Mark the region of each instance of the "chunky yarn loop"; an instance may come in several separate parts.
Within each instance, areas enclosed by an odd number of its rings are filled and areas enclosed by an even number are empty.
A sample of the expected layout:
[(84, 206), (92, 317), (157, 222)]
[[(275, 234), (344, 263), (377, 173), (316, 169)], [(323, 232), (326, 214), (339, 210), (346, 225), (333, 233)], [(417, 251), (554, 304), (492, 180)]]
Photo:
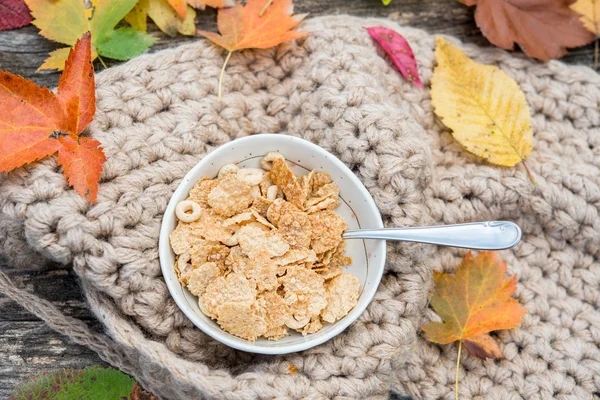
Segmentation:
[(77, 342), (87, 344), (109, 362), (129, 372), (149, 390), (166, 399), (359, 398), (386, 398), (391, 390), (420, 399), (452, 398), (457, 347), (430, 345), (421, 336), (418, 328), (434, 314), (426, 307), (433, 269), (453, 271), (465, 251), (398, 242), (389, 246), (386, 273), (375, 299), (358, 321), (328, 343), (303, 353), (274, 357), (241, 353), (216, 342), (191, 325), (169, 296), (158, 264), (157, 243), (162, 214), (178, 180), (209, 151), (238, 137), (267, 131), (304, 137), (335, 154), (354, 171), (374, 197), (388, 226), (410, 226), (494, 219), (512, 219), (524, 229), (524, 241), (515, 249), (501, 253), (519, 280), (517, 296), (529, 311), (520, 328), (496, 334), (506, 359), (482, 361), (463, 354), (461, 364), (461, 399), (550, 399), (562, 395), (591, 400), (600, 390), (600, 214), (600, 78), (593, 70), (554, 62), (543, 64), (498, 50), (461, 46), (476, 61), (498, 65), (521, 85), (533, 114), (534, 150), (528, 164), (539, 183), (533, 186), (520, 166), (510, 169), (489, 166), (464, 151), (434, 116), (429, 92), (404, 81), (376, 47), (363, 27), (383, 25), (400, 32), (411, 44), (418, 61), (423, 82), (428, 86), (434, 64), (435, 36), (385, 20), (340, 16), (313, 18), (301, 26), (311, 33), (307, 38), (268, 50), (236, 52), (229, 61), (222, 102), (216, 102), (218, 79), (225, 52), (203, 40), (136, 59), (97, 74), (97, 113), (87, 132), (102, 143), (107, 155), (97, 205), (91, 206), (70, 189), (53, 158), (0, 177), (0, 250), (16, 265), (32, 266), (42, 257), (74, 266), (91, 308), (106, 327), (107, 336), (93, 333), (80, 323), (66, 320), (53, 306), (14, 287), (0, 274), (0, 289)]

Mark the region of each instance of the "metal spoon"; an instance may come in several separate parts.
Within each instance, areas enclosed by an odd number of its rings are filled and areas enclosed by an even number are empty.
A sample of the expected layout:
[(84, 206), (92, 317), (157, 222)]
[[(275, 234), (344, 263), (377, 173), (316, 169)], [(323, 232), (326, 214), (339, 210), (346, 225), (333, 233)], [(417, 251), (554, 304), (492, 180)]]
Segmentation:
[(344, 239), (378, 239), (415, 242), (480, 250), (499, 250), (511, 248), (521, 240), (521, 228), (513, 222), (503, 221), (489, 221), (485, 222), (421, 227), (398, 228), (364, 229), (345, 231), (342, 235)]

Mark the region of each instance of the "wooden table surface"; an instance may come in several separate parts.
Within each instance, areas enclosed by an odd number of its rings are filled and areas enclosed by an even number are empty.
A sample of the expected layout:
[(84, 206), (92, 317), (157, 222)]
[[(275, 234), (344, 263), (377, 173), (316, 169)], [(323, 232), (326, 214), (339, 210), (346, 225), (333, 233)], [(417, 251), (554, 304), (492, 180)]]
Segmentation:
[[(62, 368), (77, 368), (103, 363), (92, 351), (72, 343), (67, 339), (53, 331), (35, 317), (7, 298), (0, 296), (0, 399), (6, 399), (14, 385), (25, 378), (41, 372)], [(296, 0), (295, 8), (297, 13), (309, 13), (313, 16), (333, 14), (347, 14), (363, 16), (389, 17), (402, 24), (421, 28), (433, 33), (454, 35), (467, 42), (485, 46), (490, 46), (475, 25), (473, 18), (473, 8), (466, 7), (455, 1), (417, 0), (395, 0), (386, 8), (377, 0)], [(93, 327), (101, 329), (99, 323), (95, 321), (83, 300), (75, 274), (69, 268), (56, 264), (49, 264), (47, 270), (40, 272), (17, 270), (0, 258), (0, 268), (8, 273), (19, 285), (51, 301), (71, 316), (85, 320)], [(58, 82), (59, 73), (50, 71), (36, 72), (49, 52), (63, 46), (39, 36), (34, 25), (23, 28), (0, 33), (0, 69), (24, 76), (40, 85), (55, 87)], [(563, 60), (568, 63), (592, 66), (593, 58), (593, 45), (572, 50)], [(196, 39), (180, 36), (171, 39), (150, 25), (148, 31), (161, 39), (151, 48), (152, 52)], [(216, 30), (215, 11), (198, 12), (197, 25), (203, 29)], [(97, 72), (104, 67), (96, 63)]]

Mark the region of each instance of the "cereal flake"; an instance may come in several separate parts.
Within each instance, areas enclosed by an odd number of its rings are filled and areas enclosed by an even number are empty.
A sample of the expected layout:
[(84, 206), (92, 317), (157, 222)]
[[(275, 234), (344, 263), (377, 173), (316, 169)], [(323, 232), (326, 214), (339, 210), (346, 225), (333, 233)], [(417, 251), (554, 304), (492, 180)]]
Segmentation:
[(327, 300), (327, 305), (322, 312), (321, 316), (324, 321), (332, 323), (348, 314), (349, 311), (357, 304), (360, 290), (360, 284), (357, 278), (351, 274), (344, 272), (325, 283), (327, 292), (326, 296)]
[(230, 217), (239, 213), (246, 209), (252, 204), (253, 200), (251, 193), (251, 186), (236, 175), (227, 175), (208, 195), (208, 203), (217, 213), (226, 217)]

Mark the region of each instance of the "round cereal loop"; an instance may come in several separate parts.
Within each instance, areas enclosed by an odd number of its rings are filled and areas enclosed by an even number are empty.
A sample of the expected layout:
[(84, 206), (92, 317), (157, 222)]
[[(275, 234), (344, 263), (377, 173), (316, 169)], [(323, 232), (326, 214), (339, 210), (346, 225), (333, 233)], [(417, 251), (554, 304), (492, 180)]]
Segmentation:
[(267, 190), (267, 200), (274, 201), (276, 200), (278, 192), (278, 186), (276, 185), (271, 185)]
[(176, 207), (176, 215), (179, 220), (183, 222), (190, 223), (195, 221), (199, 219), (201, 214), (201, 207), (196, 203), (189, 200), (185, 200), (178, 203)]
[(285, 161), (285, 159), (282, 154), (281, 154), (277, 152), (269, 152), (262, 158), (260, 164), (262, 169), (267, 170), (265, 171), (270, 171), (272, 167), (272, 163), (275, 159), (279, 158)]
[(252, 186), (259, 185), (262, 180), (265, 173), (264, 170), (257, 168), (243, 168), (238, 171), (238, 176), (247, 183)]
[(221, 168), (218, 173), (218, 178), (221, 178), (225, 176), (234, 174), (238, 173), (239, 169), (239, 168), (236, 164), (230, 163), (232, 164), (227, 164), (222, 167)]
[(253, 186), (252, 186), (250, 194), (252, 198), (252, 199), (256, 199), (256, 198), (261, 196), (261, 194), (260, 187), (257, 185)]
[(236, 231), (230, 238), (220, 241), (225, 245), (231, 247), (235, 246), (239, 244), (239, 234), (238, 236), (239, 231)]
[(290, 316), (286, 322), (285, 325), (290, 328), (293, 329), (300, 329), (307, 325), (310, 321), (310, 317), (307, 317), (300, 320), (300, 321), (296, 320), (293, 316)]

